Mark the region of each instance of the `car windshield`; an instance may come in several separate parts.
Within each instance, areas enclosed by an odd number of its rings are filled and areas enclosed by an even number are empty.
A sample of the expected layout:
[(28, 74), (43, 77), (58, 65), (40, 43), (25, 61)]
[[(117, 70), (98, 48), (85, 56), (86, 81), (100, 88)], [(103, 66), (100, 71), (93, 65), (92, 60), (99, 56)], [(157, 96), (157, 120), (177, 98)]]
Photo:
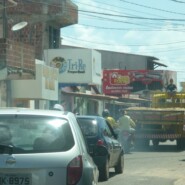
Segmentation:
[[(4, 153), (8, 152), (15, 153), (27, 153), (50, 152), (56, 152), (56, 151), (60, 152), (69, 150), (74, 144), (74, 141), (71, 129), (69, 123), (67, 119), (53, 117), (39, 116), (33, 116), (23, 115), (25, 116), (17, 115), (9, 115), (7, 116), (0, 116), (0, 153)], [(8, 151), (7, 146), (11, 146)]]
[(95, 119), (85, 118), (78, 118), (78, 121), (82, 131), (85, 136), (96, 136), (98, 132), (98, 130), (97, 121)]

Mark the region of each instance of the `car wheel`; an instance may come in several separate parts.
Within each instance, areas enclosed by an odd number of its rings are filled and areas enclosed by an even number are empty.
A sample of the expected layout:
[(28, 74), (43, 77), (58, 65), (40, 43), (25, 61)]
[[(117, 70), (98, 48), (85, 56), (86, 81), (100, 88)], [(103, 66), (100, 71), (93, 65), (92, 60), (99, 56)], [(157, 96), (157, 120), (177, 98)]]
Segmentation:
[(124, 167), (124, 155), (120, 155), (118, 161), (117, 165), (115, 167), (115, 173), (118, 174), (119, 174), (123, 173)]
[(103, 165), (99, 170), (100, 180), (103, 181), (107, 181), (109, 178), (109, 162), (107, 157), (105, 164), (104, 163), (104, 167)]

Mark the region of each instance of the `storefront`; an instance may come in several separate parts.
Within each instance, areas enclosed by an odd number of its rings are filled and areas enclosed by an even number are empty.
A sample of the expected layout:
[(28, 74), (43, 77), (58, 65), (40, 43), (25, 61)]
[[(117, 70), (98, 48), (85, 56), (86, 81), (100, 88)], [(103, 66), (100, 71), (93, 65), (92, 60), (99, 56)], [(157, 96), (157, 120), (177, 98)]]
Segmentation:
[(90, 94), (78, 92), (68, 92), (62, 91), (62, 95), (66, 97), (71, 98), (74, 100), (74, 106), (72, 109), (73, 112), (76, 113), (83, 114), (88, 115), (86, 114), (95, 115), (100, 115), (102, 114), (102, 110), (106, 108), (111, 107), (114, 109), (114, 105), (116, 100), (117, 102), (118, 98), (114, 96), (109, 96), (98, 94)]
[(84, 114), (89, 113), (94, 114), (98, 114), (98, 110), (100, 105), (97, 100), (85, 99), (80, 96), (76, 97), (77, 96), (69, 96), (65, 93), (76, 93), (73, 91), (78, 91), (84, 94), (96, 94), (96, 92), (91, 91), (90, 86), (95, 86), (99, 87), (100, 94), (101, 92), (101, 82), (102, 77), (101, 58), (101, 54), (95, 50), (87, 49), (50, 49), (44, 51), (45, 55), (46, 63), (50, 66), (58, 68), (59, 72), (59, 102), (64, 106), (65, 110), (74, 112), (75, 113), (80, 112)]

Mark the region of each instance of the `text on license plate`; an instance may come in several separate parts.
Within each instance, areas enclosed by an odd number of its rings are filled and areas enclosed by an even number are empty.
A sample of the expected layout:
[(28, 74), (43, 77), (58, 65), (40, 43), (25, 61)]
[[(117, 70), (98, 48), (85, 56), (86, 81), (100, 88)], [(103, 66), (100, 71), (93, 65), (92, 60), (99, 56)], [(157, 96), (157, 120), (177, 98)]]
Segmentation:
[(31, 182), (31, 175), (29, 174), (19, 174), (21, 175), (13, 174), (0, 174), (0, 185), (29, 185), (33, 184)]

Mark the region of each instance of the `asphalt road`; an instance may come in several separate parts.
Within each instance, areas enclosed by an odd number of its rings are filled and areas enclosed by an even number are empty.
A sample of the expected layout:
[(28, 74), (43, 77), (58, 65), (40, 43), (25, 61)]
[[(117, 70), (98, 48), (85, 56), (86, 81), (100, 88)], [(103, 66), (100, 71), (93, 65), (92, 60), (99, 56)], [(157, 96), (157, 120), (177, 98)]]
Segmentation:
[(174, 142), (160, 144), (157, 150), (150, 146), (149, 149), (135, 150), (129, 154), (125, 154), (125, 162), (124, 173), (120, 175), (116, 175), (114, 172), (114, 169), (110, 169), (110, 179), (105, 182), (99, 182), (98, 185), (185, 185), (185, 151), (178, 151)]

